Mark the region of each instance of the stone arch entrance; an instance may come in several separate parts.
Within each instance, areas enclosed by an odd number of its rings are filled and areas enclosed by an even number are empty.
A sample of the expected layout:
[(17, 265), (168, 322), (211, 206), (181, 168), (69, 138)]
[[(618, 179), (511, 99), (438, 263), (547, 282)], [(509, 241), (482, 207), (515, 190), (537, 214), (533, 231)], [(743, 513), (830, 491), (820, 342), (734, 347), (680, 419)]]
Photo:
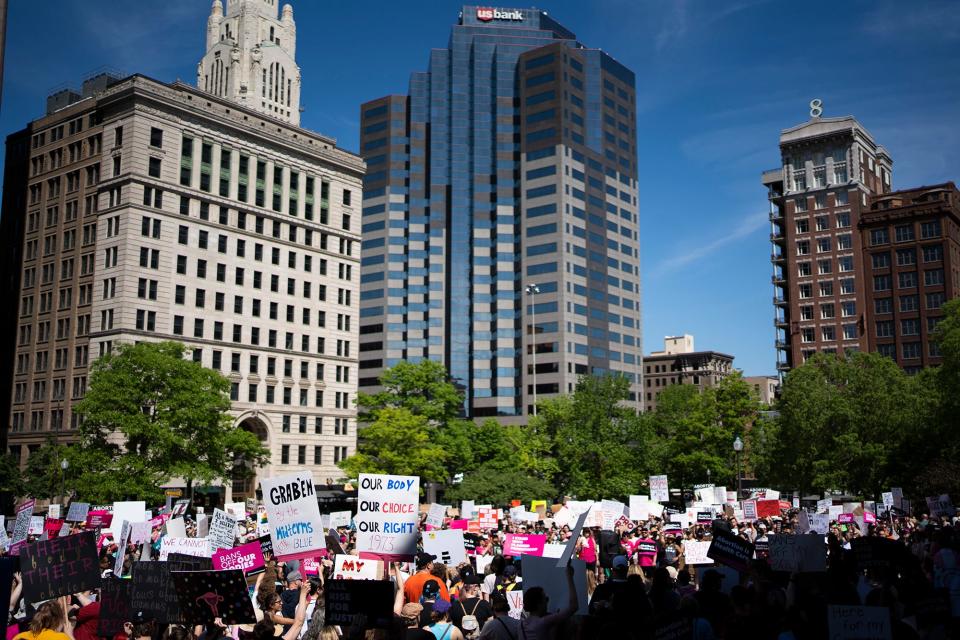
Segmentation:
[[(255, 497), (259, 481), (259, 476), (265, 469), (253, 469), (250, 463), (240, 460), (235, 465), (232, 480), (232, 500), (237, 501)], [(241, 414), (235, 422), (235, 428), (242, 429), (254, 434), (266, 448), (270, 449), (269, 438), (270, 430), (268, 418), (262, 412), (254, 411)]]

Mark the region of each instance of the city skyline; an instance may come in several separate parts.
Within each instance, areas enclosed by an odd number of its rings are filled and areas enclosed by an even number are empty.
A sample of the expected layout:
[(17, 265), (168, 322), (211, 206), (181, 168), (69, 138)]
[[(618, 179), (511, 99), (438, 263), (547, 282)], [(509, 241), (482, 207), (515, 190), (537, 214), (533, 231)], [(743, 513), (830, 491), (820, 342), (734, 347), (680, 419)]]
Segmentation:
[[(572, 28), (582, 41), (601, 48), (636, 72), (641, 244), (645, 353), (657, 349), (662, 335), (695, 334), (700, 347), (735, 354), (735, 365), (749, 374), (774, 373), (774, 332), (770, 315), (769, 226), (764, 195), (756, 187), (761, 171), (780, 165), (776, 141), (780, 131), (806, 121), (810, 98), (822, 98), (826, 116), (854, 115), (892, 154), (894, 190), (956, 179), (958, 133), (952, 128), (960, 89), (941, 79), (954, 76), (960, 62), (956, 46), (960, 25), (945, 3), (926, 3), (905, 11), (890, 4), (839, 6), (815, 34), (807, 32), (821, 16), (800, 14), (801, 9), (760, 2), (713, 9), (697, 3), (679, 3), (666, 9), (601, 2), (588, 14), (566, 2), (546, 7), (553, 17)], [(116, 13), (107, 3), (10, 6), (5, 101), (0, 123), (6, 136), (37, 115), (47, 94), (62, 83), (76, 85), (87, 70), (106, 65), (168, 81), (194, 82), (210, 2), (177, 2)], [(357, 150), (359, 143), (359, 104), (383, 95), (405, 93), (409, 74), (425, 67), (428, 47), (443, 48), (460, 4), (372, 5), (360, 8), (295, 6), (301, 42), (297, 57), (304, 75), (302, 127), (335, 137), (342, 148)], [(392, 44), (390, 59), (364, 48), (367, 43)], [(50, 27), (41, 31), (22, 28), (28, 22)], [(689, 224), (677, 225), (680, 216), (689, 216)], [(783, 31), (767, 33), (776, 24)]]

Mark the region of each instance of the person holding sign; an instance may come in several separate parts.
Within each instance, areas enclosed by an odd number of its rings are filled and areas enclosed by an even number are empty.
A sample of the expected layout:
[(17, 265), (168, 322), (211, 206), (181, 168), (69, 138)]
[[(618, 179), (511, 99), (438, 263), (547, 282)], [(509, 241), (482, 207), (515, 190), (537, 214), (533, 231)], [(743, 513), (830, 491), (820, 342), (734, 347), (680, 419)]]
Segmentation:
[[(417, 572), (404, 582), (404, 593), (407, 602), (419, 603), (423, 592), (423, 587), (426, 582), (430, 580), (436, 581), (435, 577), (432, 573), (436, 556), (431, 554), (421, 552), (416, 555)], [(440, 582), (440, 597), (449, 601), (449, 594), (445, 583)]]
[(73, 640), (73, 626), (67, 616), (69, 597), (45, 601), (39, 608), (30, 622), (29, 629), (15, 636), (13, 640)]
[(555, 637), (558, 629), (578, 610), (579, 604), (574, 577), (573, 565), (568, 562), (566, 569), (567, 588), (569, 596), (567, 607), (555, 613), (548, 614), (548, 598), (542, 587), (533, 587), (524, 591), (524, 610), (529, 615), (520, 622), (521, 637), (525, 640), (548, 640)]

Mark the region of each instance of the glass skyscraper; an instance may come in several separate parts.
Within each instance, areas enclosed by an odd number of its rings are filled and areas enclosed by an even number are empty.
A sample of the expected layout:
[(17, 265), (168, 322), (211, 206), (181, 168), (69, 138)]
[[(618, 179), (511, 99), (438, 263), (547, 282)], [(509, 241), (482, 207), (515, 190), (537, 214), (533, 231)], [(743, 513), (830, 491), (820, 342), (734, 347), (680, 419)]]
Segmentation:
[(361, 106), (361, 153), (369, 168), (364, 183), (362, 222), (360, 389), (375, 391), (380, 373), (398, 362), (430, 358), (443, 362), (466, 395), (464, 414), (471, 417), (504, 416), (523, 420), (538, 399), (572, 391), (580, 374), (621, 372), (632, 380), (631, 402), (639, 409), (642, 403), (639, 247), (635, 95), (634, 73), (600, 50), (585, 48), (572, 33), (540, 10), (464, 6), (446, 49), (432, 49), (428, 71), (411, 74), (409, 95), (378, 98)]

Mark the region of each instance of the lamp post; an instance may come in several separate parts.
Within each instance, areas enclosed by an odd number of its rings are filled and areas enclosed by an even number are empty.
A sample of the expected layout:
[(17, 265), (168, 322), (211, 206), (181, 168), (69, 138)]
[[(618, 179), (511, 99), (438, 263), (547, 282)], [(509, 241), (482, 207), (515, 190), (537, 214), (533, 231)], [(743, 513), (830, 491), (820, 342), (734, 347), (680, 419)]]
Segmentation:
[(733, 448), (736, 454), (737, 485), (737, 498), (738, 500), (742, 499), (742, 480), (740, 462), (740, 457), (744, 446), (742, 441), (738, 435), (733, 444)]
[(537, 397), (536, 366), (536, 336), (535, 313), (535, 297), (540, 291), (538, 285), (534, 284), (528, 284), (525, 289), (526, 294), (531, 297), (531, 328), (532, 350), (532, 384), (533, 392), (532, 396), (533, 408), (533, 415), (537, 416)]
[(61, 473), (61, 495), (63, 498), (64, 503), (66, 503), (65, 486), (65, 474), (69, 466), (69, 461), (65, 458), (60, 461)]

